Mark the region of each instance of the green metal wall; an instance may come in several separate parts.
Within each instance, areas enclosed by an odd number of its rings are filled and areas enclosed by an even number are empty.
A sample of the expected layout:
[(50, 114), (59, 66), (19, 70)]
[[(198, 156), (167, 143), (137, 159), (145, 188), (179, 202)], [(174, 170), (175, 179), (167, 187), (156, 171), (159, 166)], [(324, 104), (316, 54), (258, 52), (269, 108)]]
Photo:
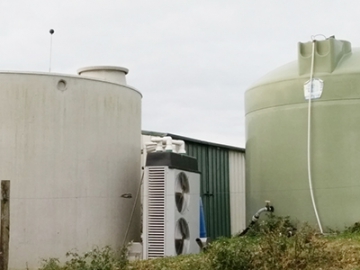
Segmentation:
[(201, 172), (201, 195), (205, 213), (207, 232), (208, 237), (215, 238), (222, 236), (230, 237), (231, 233), (230, 195), (229, 184), (229, 153), (228, 149), (215, 146), (201, 144), (189, 141), (185, 141), (187, 154), (197, 158), (200, 172)]

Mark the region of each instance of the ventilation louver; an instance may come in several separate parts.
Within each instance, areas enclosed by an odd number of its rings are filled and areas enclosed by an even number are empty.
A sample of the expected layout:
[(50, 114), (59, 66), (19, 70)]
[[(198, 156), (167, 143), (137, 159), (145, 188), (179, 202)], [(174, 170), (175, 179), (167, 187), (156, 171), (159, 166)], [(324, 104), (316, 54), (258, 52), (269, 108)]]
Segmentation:
[(160, 257), (164, 257), (164, 251), (165, 237), (164, 233), (165, 219), (165, 169), (161, 167), (159, 168), (154, 167), (149, 169), (148, 188), (148, 245), (149, 247), (148, 252), (148, 256), (153, 258)]

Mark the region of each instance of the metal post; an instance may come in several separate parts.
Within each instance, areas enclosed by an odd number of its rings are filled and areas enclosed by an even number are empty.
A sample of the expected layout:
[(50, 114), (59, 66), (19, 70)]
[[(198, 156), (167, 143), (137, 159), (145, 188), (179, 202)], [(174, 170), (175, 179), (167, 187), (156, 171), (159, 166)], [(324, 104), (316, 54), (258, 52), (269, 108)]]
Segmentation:
[(9, 248), (10, 225), (10, 180), (2, 180), (1, 183), (1, 221), (0, 244), (0, 270), (8, 270)]

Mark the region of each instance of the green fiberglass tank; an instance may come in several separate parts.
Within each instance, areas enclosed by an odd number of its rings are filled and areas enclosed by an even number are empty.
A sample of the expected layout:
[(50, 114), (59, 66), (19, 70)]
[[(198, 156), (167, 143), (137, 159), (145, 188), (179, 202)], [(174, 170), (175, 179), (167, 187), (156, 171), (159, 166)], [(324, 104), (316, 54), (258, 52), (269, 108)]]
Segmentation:
[[(342, 229), (360, 220), (360, 50), (351, 48), (351, 42), (329, 38), (325, 40), (298, 43), (298, 60), (272, 71), (247, 90), (245, 96), (246, 126), (246, 198), (247, 222), (259, 208), (263, 207), (265, 200), (270, 200), (277, 215), (286, 216), (327, 229)], [(311, 185), (313, 193), (311, 197)]]

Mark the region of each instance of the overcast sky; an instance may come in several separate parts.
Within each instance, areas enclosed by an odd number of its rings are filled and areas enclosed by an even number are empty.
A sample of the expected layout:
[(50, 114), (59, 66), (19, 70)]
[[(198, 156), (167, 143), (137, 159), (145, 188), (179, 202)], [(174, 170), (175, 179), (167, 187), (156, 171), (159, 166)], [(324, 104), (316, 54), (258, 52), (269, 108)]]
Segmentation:
[(0, 0), (0, 70), (39, 71), (47, 72), (49, 68), (50, 29), (54, 28), (53, 45), (52, 71), (58, 73), (76, 74), (78, 68), (91, 65), (111, 65), (127, 67), (130, 71), (127, 77), (128, 84), (142, 92), (142, 129), (164, 132), (241, 147), (245, 145), (244, 118), (244, 91), (270, 70), (297, 59), (297, 43), (309, 41), (311, 35), (321, 34), (351, 41), (353, 47), (360, 47), (359, 21), (360, 5), (359, 1), (321, 0), (283, 1), (267, 0), (228, 0), (208, 1), (196, 0), (189, 1), (181, 0), (128, 0)]

